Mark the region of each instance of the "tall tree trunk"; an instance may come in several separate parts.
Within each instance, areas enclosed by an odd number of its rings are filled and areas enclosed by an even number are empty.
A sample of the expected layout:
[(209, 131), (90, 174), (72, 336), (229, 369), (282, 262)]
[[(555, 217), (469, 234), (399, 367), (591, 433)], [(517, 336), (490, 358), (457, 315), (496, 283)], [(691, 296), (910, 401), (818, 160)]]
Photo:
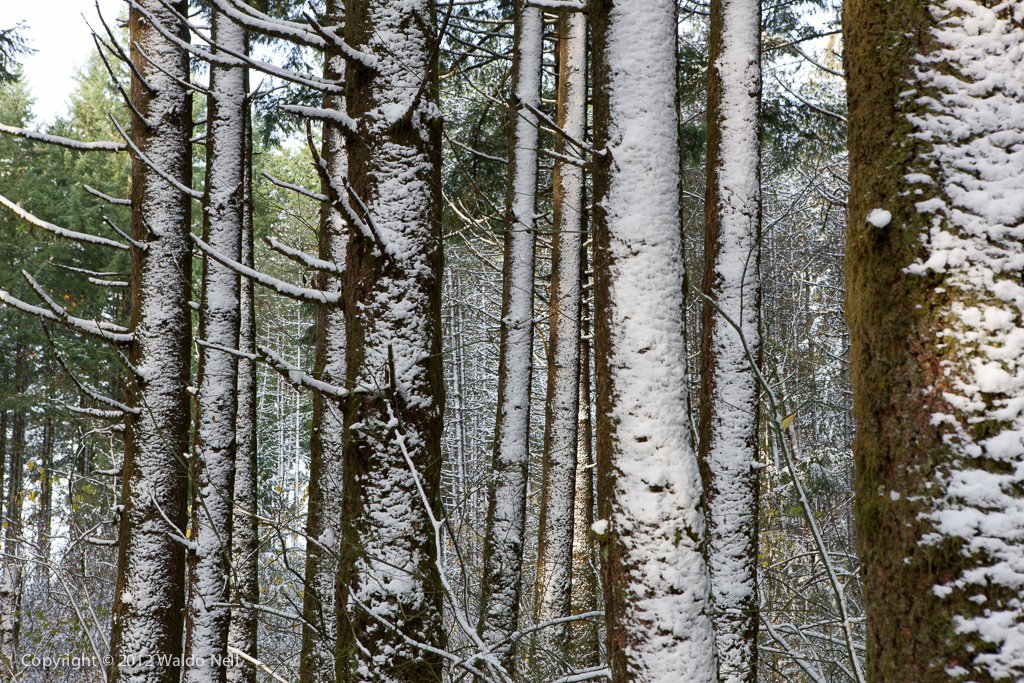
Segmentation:
[[(24, 559), (21, 555), (22, 512), (24, 497), (23, 475), (27, 425), (26, 410), (18, 408), (13, 411), (9, 463), (8, 485), (6, 495), (7, 514), (4, 523), (4, 534), (3, 557), (0, 563), (0, 666), (13, 678), (21, 666), (18, 660), (18, 647), (21, 627), (22, 573)], [(15, 370), (15, 389), (20, 393), (24, 387), (20, 371)], [(17, 364), (21, 365), (22, 361), (18, 359)]]
[[(308, 538), (303, 599), (303, 627), (300, 657), (300, 682), (305, 683), (334, 683), (337, 622), (335, 600), (342, 501), (342, 460), (344, 425), (343, 407), (338, 400), (314, 393), (313, 397), (309, 497), (306, 533)], [(344, 386), (346, 367), (344, 311), (340, 305), (323, 304), (318, 310), (314, 371), (318, 379), (339, 386)], [(321, 205), (319, 231), (319, 258), (335, 265), (340, 273), (344, 269), (347, 232), (344, 219), (336, 206), (325, 203)], [(339, 125), (324, 121), (321, 155), (328, 176), (336, 187), (342, 187), (346, 179), (347, 168), (344, 135)], [(324, 79), (343, 83), (345, 71), (344, 58), (332, 49), (325, 54)], [(341, 292), (343, 283), (341, 274), (318, 273), (318, 288), (324, 291)], [(329, 24), (342, 24), (342, 3), (332, 0), (327, 5), (324, 21)], [(325, 94), (323, 100), (324, 109), (344, 112), (344, 100), (337, 95)], [(323, 193), (329, 194), (328, 182), (323, 182)]]
[[(577, 615), (600, 609), (600, 592), (597, 580), (598, 555), (595, 535), (592, 529), (594, 521), (594, 476), (595, 468), (593, 447), (592, 400), (590, 324), (590, 308), (585, 295), (581, 302), (580, 376), (579, 390), (578, 441), (574, 499), (571, 601), (571, 613)], [(596, 619), (571, 622), (570, 639), (574, 663), (581, 668), (598, 666), (600, 661), (600, 631)], [(585, 246), (581, 255), (584, 292), (589, 279), (587, 275), (587, 251)]]
[(595, 162), (593, 215), (595, 242), (598, 498), (606, 606), (607, 648), (613, 681), (711, 682), (717, 678), (710, 608), (710, 580), (702, 551), (705, 535), (699, 468), (688, 436), (681, 230), (678, 119), (676, 104), (676, 6), (673, 0), (600, 0), (591, 7), (595, 38), (595, 141), (602, 154)]
[(37, 576), (42, 589), (48, 593), (50, 577), (49, 568), (52, 528), (52, 497), (53, 465), (55, 430), (53, 416), (48, 414), (44, 417), (43, 426), (43, 439), (40, 455), (39, 478), (39, 501), (36, 513), (36, 544), (40, 561), (37, 566)]
[(439, 514), (443, 404), (440, 302), (442, 267), (440, 171), (440, 118), (437, 107), (437, 41), (432, 0), (348, 0), (345, 9), (345, 42), (372, 58), (349, 62), (346, 68), (346, 107), (358, 130), (346, 132), (350, 194), (342, 199), (351, 207), (344, 290), (348, 397), (345, 415), (343, 509), (338, 586), (338, 680), (343, 683), (356, 680), (429, 682), (441, 680), (441, 657), (408, 641), (443, 648), (442, 594), (431, 515)]
[(856, 529), (867, 615), (867, 676), (868, 680), (979, 681), (1024, 680), (1024, 601), (1024, 541), (1018, 524), (1024, 483), (1024, 413), (1020, 342), (1024, 325), (1021, 284), (1024, 175), (1020, 146), (1024, 138), (1024, 93), (1021, 88), (1020, 47), (1024, 40), (1020, 3), (852, 0), (847, 6), (844, 22), (849, 95), (850, 192), (846, 271), (855, 421)]
[[(191, 313), (189, 307), (191, 263), (190, 199), (133, 154), (131, 201), (133, 239), (147, 244), (146, 251), (134, 250), (131, 283), (132, 305), (131, 324), (135, 337), (128, 356), (138, 373), (129, 386), (128, 403), (140, 412), (127, 418), (126, 447), (123, 468), (123, 511), (118, 540), (118, 566), (112, 622), (110, 683), (179, 683), (184, 601), (184, 546), (173, 537), (185, 529), (188, 474), (182, 455), (189, 451), (189, 410), (187, 393), (190, 371)], [(191, 95), (181, 82), (189, 79), (188, 57), (146, 20), (138, 6), (128, 14), (133, 65), (147, 82), (132, 78), (132, 101), (149, 123), (133, 118), (131, 136), (134, 142), (161, 171), (186, 187), (191, 182)], [(141, 0), (138, 5), (171, 29), (180, 26), (171, 9), (158, 0)], [(188, 12), (185, 1), (172, 4), (179, 13)], [(180, 29), (181, 39), (187, 40), (186, 30)]]
[(515, 643), (508, 638), (517, 628), (520, 606), (526, 491), (529, 460), (530, 395), (532, 368), (534, 272), (538, 130), (537, 117), (528, 107), (539, 108), (543, 31), (542, 11), (523, 0), (516, 0), (511, 115), (511, 147), (505, 222), (502, 308), (499, 348), (498, 405), (483, 555), (484, 564), (481, 593), (480, 633), (485, 643), (493, 644), (501, 664), (511, 676), (515, 670)]
[[(584, 172), (582, 159), (577, 163), (567, 163), (556, 157), (554, 172), (552, 271), (550, 295), (550, 334), (540, 517), (534, 618), (537, 623), (569, 616), (571, 607), (575, 489), (576, 484), (580, 385), (580, 316), (582, 275), (581, 258), (584, 231)], [(556, 122), (572, 138), (582, 142), (586, 132), (586, 14), (566, 9), (559, 18), (557, 28), (559, 69)], [(565, 657), (570, 627), (566, 624), (542, 630), (538, 641), (552, 656)], [(563, 137), (557, 137), (555, 152), (576, 159), (578, 153)]]
[[(8, 439), (7, 434), (10, 422), (10, 412), (5, 405), (0, 406), (0, 492), (2, 492), (2, 487), (4, 480), (7, 459)], [(10, 384), (10, 369), (5, 365), (0, 373), (0, 396), (5, 400), (9, 396)], [(3, 519), (4, 502), (3, 495), (0, 493), (0, 520)]]
[(760, 253), (759, 122), (760, 90), (760, 6), (758, 0), (712, 0), (709, 54), (707, 179), (705, 205), (705, 262), (701, 349), (701, 393), (699, 427), (699, 457), (703, 479), (709, 539), (707, 553), (712, 583), (713, 616), (720, 680), (724, 683), (753, 683), (757, 680), (756, 653), (759, 618), (757, 590), (758, 386), (753, 365), (759, 354)]
[[(239, 275), (208, 256), (203, 259), (199, 357), (196, 441), (192, 463), (192, 550), (189, 555), (189, 606), (186, 616), (186, 683), (215, 683), (226, 680), (229, 614), (230, 568), (233, 521), (237, 415), (238, 357), (228, 350), (238, 347), (240, 318)], [(247, 97), (245, 68), (211, 64), (208, 101), (206, 185), (204, 200), (204, 239), (212, 250), (236, 263), (240, 258), (245, 199), (247, 124)], [(222, 13), (213, 10), (211, 32), (215, 52), (244, 53), (248, 44), (244, 28)]]
[[(239, 357), (238, 364), (236, 434), (236, 458), (234, 496), (234, 513), (231, 556), (234, 575), (228, 645), (254, 658), (258, 658), (258, 629), (257, 612), (253, 606), (259, 604), (259, 524), (256, 515), (258, 511), (259, 475), (257, 446), (258, 408), (256, 361), (250, 358), (256, 353), (256, 332), (254, 282), (248, 278), (241, 278), (239, 293), (239, 333), (238, 348), (250, 357)], [(251, 108), (245, 111), (246, 140), (244, 150), (244, 176), (240, 262), (250, 268), (254, 268), (254, 240), (252, 178), (253, 169)], [(257, 683), (257, 670), (250, 663), (233, 659), (227, 674), (228, 683)], [(245, 88), (249, 88), (247, 76)]]

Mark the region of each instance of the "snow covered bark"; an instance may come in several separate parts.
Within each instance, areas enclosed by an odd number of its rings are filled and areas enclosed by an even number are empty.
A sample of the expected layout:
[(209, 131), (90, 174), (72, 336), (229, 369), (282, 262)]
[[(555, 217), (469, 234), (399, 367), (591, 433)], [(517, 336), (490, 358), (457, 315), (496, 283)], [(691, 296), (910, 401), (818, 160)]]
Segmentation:
[[(338, 400), (313, 393), (313, 430), (311, 437), (310, 484), (306, 534), (318, 543), (307, 543), (303, 608), (304, 620), (300, 661), (300, 682), (305, 683), (334, 683), (336, 638), (335, 590), (342, 501), (343, 406)], [(337, 386), (344, 386), (346, 367), (344, 312), (339, 304), (323, 304), (318, 310), (314, 372), (318, 379)], [(335, 206), (325, 203), (321, 207), (319, 230), (319, 257), (343, 270), (347, 232), (343, 217)], [(324, 121), (321, 156), (326, 172), (337, 187), (342, 187), (347, 173), (343, 132), (337, 125)], [(345, 71), (344, 58), (328, 49), (325, 60), (324, 79), (343, 82)], [(318, 289), (340, 293), (342, 289), (342, 275), (320, 272)], [(328, 25), (342, 22), (340, 2), (328, 2), (324, 20)], [(326, 94), (323, 101), (323, 109), (344, 112), (344, 103), (340, 96)], [(322, 187), (323, 194), (329, 194), (329, 187)]]
[[(234, 492), (234, 513), (231, 542), (232, 571), (231, 598), (232, 606), (228, 636), (228, 644), (253, 658), (258, 658), (258, 626), (256, 609), (248, 606), (259, 604), (259, 525), (256, 516), (258, 509), (259, 477), (257, 455), (257, 433), (258, 407), (256, 363), (252, 358), (256, 352), (256, 333), (254, 283), (248, 278), (241, 278), (239, 293), (239, 333), (238, 348), (250, 357), (240, 357), (238, 361), (236, 432), (236, 458)], [(239, 262), (250, 268), (254, 267), (253, 201), (252, 192), (252, 131), (251, 112), (246, 111), (246, 141), (245, 145), (242, 230)], [(256, 683), (257, 671), (249, 662), (233, 661), (227, 672), (227, 683)]]
[(962, 681), (1022, 680), (1024, 671), (1024, 532), (1019, 522), (1024, 506), (1024, 367), (1021, 362), (1024, 333), (1024, 243), (1024, 60), (1024, 17), (1020, 4), (977, 1), (890, 2), (853, 0), (844, 18), (850, 113), (850, 180), (847, 307), (854, 392), (857, 536), (868, 620), (867, 665), (869, 680)]
[[(133, 342), (128, 355), (138, 374), (128, 387), (129, 406), (141, 409), (138, 415), (128, 415), (123, 470), (124, 505), (118, 539), (118, 566), (112, 625), (110, 683), (178, 683), (181, 667), (185, 548), (175, 537), (185, 530), (187, 473), (184, 456), (189, 450), (189, 415), (187, 389), (190, 371), (191, 316), (189, 306), (191, 266), (190, 199), (167, 179), (188, 186), (191, 178), (191, 96), (181, 82), (189, 79), (188, 58), (162, 35), (133, 7), (129, 14), (132, 60), (146, 83), (135, 77), (132, 82), (132, 102), (146, 120), (132, 119), (131, 140), (166, 177), (151, 168), (136, 154), (132, 156), (132, 238), (147, 245), (146, 251), (134, 250), (131, 281)], [(140, 0), (139, 5), (169, 28), (180, 26), (169, 7), (158, 0)], [(185, 1), (171, 5), (179, 12), (187, 12)]]
[(719, 665), (719, 680), (725, 683), (752, 683), (757, 680), (756, 657), (758, 623), (757, 572), (757, 423), (758, 387), (751, 361), (759, 354), (760, 248), (759, 125), (760, 88), (760, 6), (757, 0), (714, 0), (711, 6), (710, 61), (708, 95), (708, 172), (705, 203), (705, 258), (703, 318), (701, 344), (701, 394), (699, 425), (699, 457), (704, 487), (709, 540), (707, 553), (712, 582), (713, 617)]
[(440, 212), (440, 116), (437, 107), (437, 38), (434, 26), (434, 4), (429, 0), (348, 0), (345, 9), (345, 42), (367, 56), (346, 66), (346, 110), (357, 126), (345, 134), (350, 192), (343, 199), (350, 210), (344, 289), (348, 388), (353, 392), (346, 400), (345, 423), (342, 535), (339, 545), (337, 660), (339, 681), (403, 681), (421, 683), (441, 680), (441, 657), (422, 647), (441, 648), (444, 642), (440, 583), (431, 518), (439, 509), (443, 403), (440, 306), (442, 254)]
[(543, 31), (542, 11), (523, 0), (516, 0), (511, 115), (511, 138), (504, 243), (503, 288), (499, 350), (498, 405), (484, 545), (479, 631), (485, 643), (493, 645), (501, 663), (511, 675), (515, 670), (515, 643), (507, 639), (517, 626), (520, 608), (527, 475), (529, 460), (529, 414), (533, 344), (533, 290), (535, 243), (538, 128), (537, 117), (530, 107), (539, 108)]
[(687, 430), (686, 358), (683, 335), (683, 269), (680, 219), (680, 164), (676, 99), (676, 8), (674, 0), (605, 0), (594, 3), (595, 142), (601, 153), (594, 167), (594, 200), (597, 410), (596, 415), (599, 504), (595, 531), (601, 535), (608, 655), (613, 681), (711, 682), (717, 679), (710, 607), (710, 580), (703, 552), (705, 522), (701, 509), (701, 480)]
[[(21, 625), (21, 609), (23, 585), (22, 574), (24, 560), (20, 546), (24, 497), (23, 475), (27, 425), (26, 414), (21, 408), (13, 412), (6, 498), (6, 512), (2, 561), (0, 561), (0, 669), (13, 679), (22, 667), (18, 657), (18, 648)], [(17, 353), (20, 357), (26, 352), (20, 349)], [(15, 363), (20, 367), (23, 361)], [(16, 378), (21, 374), (16, 370)]]
[[(575, 487), (577, 472), (580, 370), (581, 249), (584, 230), (584, 159), (569, 164), (556, 158), (554, 173), (552, 271), (550, 295), (550, 332), (547, 392), (534, 621), (538, 623), (570, 615), (573, 565)], [(583, 141), (586, 130), (586, 17), (582, 12), (564, 11), (558, 21), (559, 73), (556, 122), (573, 139)], [(554, 655), (563, 655), (568, 644), (569, 622), (540, 632), (539, 642)], [(562, 136), (556, 139), (556, 153), (576, 158), (579, 154)]]
[[(236, 349), (239, 339), (239, 276), (231, 269), (206, 256), (203, 262), (199, 357), (196, 440), (191, 471), (193, 492), (191, 524), (193, 546), (189, 555), (189, 603), (186, 618), (186, 666), (183, 679), (187, 683), (216, 683), (226, 678), (229, 613), (230, 566), (234, 500), (238, 365), (238, 356), (224, 349)], [(245, 68), (212, 64), (208, 100), (206, 186), (204, 200), (204, 240), (213, 251), (236, 262), (240, 257), (245, 195), (247, 97)], [(211, 19), (211, 36), (216, 52), (245, 53), (247, 41), (244, 29), (222, 13), (213, 11)]]
[[(598, 610), (600, 606), (600, 590), (597, 579), (599, 559), (595, 534), (593, 530), (595, 499), (594, 495), (595, 469), (593, 445), (591, 349), (589, 320), (591, 308), (585, 296), (581, 302), (581, 324), (578, 438), (573, 520), (571, 595), (571, 614), (581, 614)], [(600, 630), (596, 618), (572, 622), (570, 629), (570, 647), (575, 665), (580, 668), (595, 667), (600, 663)], [(585, 275), (587, 269), (587, 250), (583, 249), (581, 269)], [(590, 280), (584, 275), (584, 289)]]

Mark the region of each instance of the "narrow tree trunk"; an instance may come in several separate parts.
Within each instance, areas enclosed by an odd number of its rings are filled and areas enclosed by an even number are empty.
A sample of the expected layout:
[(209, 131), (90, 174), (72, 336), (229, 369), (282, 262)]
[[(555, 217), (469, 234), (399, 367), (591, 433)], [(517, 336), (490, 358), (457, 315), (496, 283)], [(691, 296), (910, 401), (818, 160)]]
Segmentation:
[(711, 575), (716, 645), (719, 658), (719, 680), (725, 683), (753, 683), (757, 680), (756, 653), (759, 618), (757, 589), (758, 385), (752, 363), (759, 358), (760, 248), (759, 127), (760, 85), (760, 6), (757, 0), (712, 0), (709, 62), (707, 174), (705, 206), (705, 262), (701, 349), (701, 393), (699, 427), (699, 451), (709, 533), (707, 553)]
[[(569, 616), (571, 605), (575, 490), (577, 463), (580, 381), (580, 355), (581, 253), (584, 230), (584, 163), (567, 163), (556, 157), (554, 172), (552, 272), (550, 295), (550, 333), (540, 518), (538, 536), (538, 559), (534, 617), (537, 623)], [(582, 141), (586, 132), (586, 14), (565, 10), (559, 18), (557, 31), (559, 72), (556, 122), (573, 140)], [(540, 631), (539, 644), (553, 656), (563, 659), (568, 647), (569, 627), (569, 622)], [(579, 154), (563, 137), (557, 137), (555, 152), (575, 159)]]
[(1020, 3), (852, 0), (845, 10), (844, 25), (849, 94), (850, 194), (846, 271), (855, 421), (856, 530), (867, 616), (867, 680), (962, 681), (1024, 680), (1024, 602), (1024, 542), (1018, 522), (1024, 484), (1024, 413), (1020, 342), (1024, 328), (1022, 296), (1024, 166), (1019, 149), (1024, 138), (1024, 94), (1021, 89), (1020, 47), (1024, 41)]
[(337, 650), (338, 680), (342, 683), (359, 680), (429, 683), (442, 677), (441, 657), (409, 642), (443, 648), (442, 597), (432, 516), (439, 514), (443, 406), (440, 300), (442, 268), (440, 173), (440, 118), (437, 107), (437, 38), (434, 27), (434, 3), (430, 0), (350, 0), (345, 6), (345, 37), (348, 44), (373, 58), (349, 62), (346, 68), (346, 108), (359, 130), (345, 133), (351, 194), (344, 198), (358, 218), (350, 217), (344, 293), (348, 387), (355, 393), (346, 401), (345, 422), (342, 535), (340, 545)]
[[(24, 559), (21, 555), (22, 512), (24, 497), (23, 475), (27, 417), (23, 409), (13, 410), (8, 480), (3, 556), (0, 566), (0, 665), (12, 678), (22, 668), (18, 658), (18, 649), (21, 625), (22, 573)], [(22, 387), (16, 379), (16, 390), (20, 391)], [(21, 374), (16, 371), (16, 378)]]
[[(236, 441), (238, 357), (225, 349), (236, 349), (239, 341), (239, 276), (232, 270), (207, 256), (203, 261), (199, 356), (197, 436), (192, 463), (193, 493), (191, 524), (193, 547), (189, 557), (189, 606), (186, 625), (186, 683), (215, 683), (226, 678), (228, 635), (230, 619), (230, 551), (232, 543)], [(247, 102), (245, 69), (239, 66), (212, 65), (208, 100), (206, 188), (204, 199), (204, 239), (212, 250), (235, 262), (239, 261), (244, 218)], [(213, 11), (211, 33), (215, 52), (244, 53), (248, 42), (243, 28), (221, 12)]]
[(529, 457), (529, 417), (533, 343), (533, 296), (538, 132), (537, 117), (528, 107), (539, 108), (543, 31), (542, 11), (523, 0), (516, 0), (511, 119), (511, 146), (504, 243), (503, 289), (499, 351), (498, 404), (483, 557), (484, 565), (481, 594), (480, 633), (486, 643), (494, 645), (501, 665), (514, 676), (516, 643), (508, 639), (517, 628), (520, 606), (526, 491)]
[[(258, 630), (257, 611), (251, 606), (259, 604), (259, 524), (256, 516), (258, 512), (259, 477), (257, 444), (258, 408), (256, 361), (250, 358), (256, 351), (256, 331), (254, 285), (250, 278), (241, 278), (239, 293), (239, 333), (238, 348), (250, 357), (240, 357), (238, 363), (236, 434), (236, 458), (234, 496), (234, 514), (231, 552), (234, 575), (231, 600), (232, 606), (228, 636), (228, 645), (258, 660)], [(240, 262), (250, 268), (254, 268), (254, 240), (252, 178), (252, 129), (251, 110), (246, 108), (246, 136), (243, 167), (244, 176)], [(226, 674), (228, 683), (257, 683), (257, 671), (249, 662), (233, 660)], [(246, 77), (246, 92), (250, 85)]]
[[(590, 308), (585, 295), (581, 302), (580, 376), (579, 389), (578, 438), (573, 526), (571, 605), (571, 613), (575, 615), (596, 611), (600, 608), (600, 592), (597, 579), (598, 556), (596, 539), (592, 528), (594, 521), (594, 475), (595, 469), (593, 446), (592, 401), (590, 323)], [(569, 631), (574, 664), (580, 669), (598, 666), (600, 661), (600, 631), (596, 618), (573, 622)], [(584, 246), (581, 257), (584, 287), (590, 280), (585, 274), (587, 268), (587, 251)]]
[[(342, 461), (344, 426), (343, 406), (338, 400), (313, 394), (309, 498), (306, 532), (308, 536), (303, 599), (304, 619), (300, 657), (300, 682), (305, 683), (333, 683), (335, 679), (335, 657), (337, 622), (335, 601), (342, 502)], [(314, 371), (317, 377), (326, 382), (341, 386), (345, 384), (346, 358), (344, 311), (341, 306), (323, 304), (318, 311)], [(336, 206), (325, 203), (321, 207), (319, 230), (319, 257), (343, 270), (347, 235), (344, 219)], [(339, 126), (324, 121), (321, 157), (335, 187), (342, 187), (346, 179), (347, 168), (344, 136)], [(324, 79), (343, 83), (345, 71), (344, 57), (329, 49), (325, 55)], [(324, 291), (341, 292), (343, 283), (341, 274), (319, 273), (318, 287)], [(342, 8), (339, 1), (328, 2), (325, 20), (328, 24), (342, 23)], [(344, 98), (326, 93), (322, 104), (325, 109), (344, 112)], [(324, 194), (330, 193), (325, 181)]]
[(39, 478), (39, 501), (36, 513), (36, 544), (40, 561), (37, 565), (37, 574), (41, 588), (48, 593), (50, 579), (49, 566), (52, 530), (52, 478), (54, 447), (54, 423), (52, 415), (47, 414), (44, 419), (43, 426), (43, 439), (40, 455)]
[[(139, 374), (132, 378), (127, 401), (140, 412), (128, 416), (123, 474), (123, 511), (119, 533), (118, 562), (111, 640), (110, 683), (179, 683), (184, 601), (184, 546), (173, 537), (184, 531), (188, 475), (183, 456), (189, 449), (189, 409), (186, 391), (190, 372), (191, 314), (188, 304), (191, 278), (190, 199), (135, 156), (132, 162), (132, 229), (134, 239), (147, 244), (146, 251), (133, 251), (131, 327), (136, 335), (128, 356)], [(128, 15), (133, 64), (152, 89), (136, 77), (132, 82), (132, 102), (150, 124), (133, 118), (131, 137), (151, 162), (171, 178), (187, 186), (191, 179), (191, 96), (180, 82), (189, 79), (188, 58), (145, 19), (140, 9), (133, 7)], [(140, 0), (139, 5), (169, 28), (181, 26), (169, 7), (158, 0)], [(188, 12), (184, 1), (172, 4), (179, 13)]]
[(697, 461), (688, 437), (686, 362), (682, 292), (683, 266), (679, 213), (680, 167), (676, 89), (676, 6), (673, 0), (600, 0), (590, 8), (595, 26), (595, 139), (602, 154), (595, 165), (594, 229), (595, 237), (597, 420), (599, 519), (595, 524), (601, 534), (609, 664), (614, 681), (710, 682), (716, 679), (714, 639), (710, 615), (710, 581), (702, 552), (706, 524), (700, 507), (701, 485)]

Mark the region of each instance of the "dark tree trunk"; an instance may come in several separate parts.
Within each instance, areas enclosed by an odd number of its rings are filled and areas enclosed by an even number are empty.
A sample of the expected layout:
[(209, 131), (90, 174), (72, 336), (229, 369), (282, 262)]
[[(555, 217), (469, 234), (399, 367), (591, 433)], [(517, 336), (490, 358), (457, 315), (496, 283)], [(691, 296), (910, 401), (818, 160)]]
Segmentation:
[(358, 130), (345, 132), (350, 190), (341, 198), (350, 223), (344, 287), (348, 388), (354, 393), (346, 400), (343, 463), (343, 508), (337, 602), (337, 670), (340, 683), (365, 680), (422, 683), (441, 680), (441, 657), (408, 641), (443, 649), (442, 595), (433, 518), (439, 514), (443, 407), (440, 303), (442, 264), (440, 172), (440, 118), (437, 108), (437, 48), (432, 0), (349, 0), (345, 7), (345, 40), (351, 47), (372, 56), (372, 67), (367, 60), (350, 61), (346, 69), (346, 107)]
[(1019, 339), (1024, 327), (1021, 298), (1024, 173), (1019, 150), (1024, 134), (1024, 99), (1021, 95), (1019, 50), (1024, 34), (1019, 5), (987, 2), (853, 0), (845, 6), (844, 33), (848, 79), (850, 183), (846, 268), (855, 425), (855, 521), (867, 620), (867, 680), (932, 682), (1024, 680), (1024, 617), (1020, 589), (1024, 582), (1024, 546), (1018, 524), (1001, 525), (1019, 517), (1024, 483)]

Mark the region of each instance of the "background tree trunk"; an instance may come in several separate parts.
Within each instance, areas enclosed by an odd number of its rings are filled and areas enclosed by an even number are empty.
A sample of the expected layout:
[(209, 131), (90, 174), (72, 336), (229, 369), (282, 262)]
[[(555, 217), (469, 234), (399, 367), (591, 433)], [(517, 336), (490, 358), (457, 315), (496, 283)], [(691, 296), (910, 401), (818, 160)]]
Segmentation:
[[(584, 208), (584, 160), (570, 164), (556, 157), (553, 184), (553, 220), (552, 273), (550, 293), (550, 341), (548, 347), (548, 375), (535, 603), (536, 623), (569, 616), (571, 608), (575, 490), (577, 472), (580, 383), (580, 320), (583, 236), (585, 231)], [(586, 52), (587, 29), (586, 14), (564, 10), (558, 20), (558, 81), (556, 122), (573, 140), (582, 141), (586, 133)], [(546, 650), (557, 657), (567, 654), (569, 622), (540, 631), (541, 657)], [(561, 136), (557, 136), (554, 152), (576, 159), (579, 152)]]
[[(315, 393), (312, 398), (313, 426), (310, 442), (310, 485), (306, 534), (319, 543), (307, 543), (303, 605), (304, 619), (300, 660), (300, 680), (304, 683), (333, 683), (335, 679), (335, 656), (337, 624), (335, 598), (341, 518), (343, 469), (342, 464), (344, 424), (343, 406), (338, 400)], [(346, 359), (344, 310), (341, 305), (322, 304), (318, 310), (314, 372), (319, 379), (338, 386), (345, 385)], [(336, 206), (323, 202), (320, 211), (319, 238), (319, 257), (337, 266), (339, 272), (344, 271), (347, 231), (344, 219)], [(326, 171), (336, 187), (342, 187), (348, 178), (344, 135), (339, 126), (324, 121), (321, 155)], [(324, 79), (343, 82), (345, 71), (344, 57), (328, 49), (325, 55)], [(318, 288), (324, 291), (342, 292), (343, 275), (318, 273)], [(325, 19), (328, 24), (343, 23), (341, 3), (333, 0), (327, 4)], [(344, 112), (344, 98), (326, 93), (322, 102), (325, 109)], [(322, 193), (329, 194), (327, 183), (322, 182)]]
[(515, 642), (508, 639), (519, 623), (526, 493), (529, 458), (530, 399), (533, 345), (533, 308), (538, 130), (537, 117), (528, 107), (539, 108), (543, 36), (542, 11), (523, 0), (516, 0), (512, 75), (511, 136), (504, 244), (503, 287), (499, 348), (498, 403), (483, 556), (479, 631), (485, 643), (494, 644), (500, 663), (510, 675), (515, 675)]
[[(226, 679), (228, 635), (230, 620), (230, 567), (233, 524), (237, 415), (238, 357), (225, 349), (236, 349), (239, 341), (239, 275), (207, 255), (203, 260), (199, 339), (215, 346), (199, 345), (199, 353), (196, 443), (191, 463), (193, 496), (191, 522), (193, 547), (189, 557), (189, 607), (186, 617), (186, 683), (217, 683)], [(212, 250), (236, 263), (240, 259), (245, 197), (247, 94), (244, 67), (212, 65), (208, 100), (206, 187), (204, 199), (204, 239)], [(245, 30), (220, 11), (212, 11), (211, 34), (216, 53), (244, 54), (247, 44)]]
[[(240, 356), (238, 363), (236, 434), (236, 459), (234, 497), (234, 515), (231, 552), (234, 575), (231, 600), (233, 605), (230, 620), (228, 644), (253, 658), (258, 658), (258, 623), (256, 610), (246, 605), (259, 605), (259, 565), (260, 547), (258, 513), (260, 483), (258, 461), (258, 407), (256, 361)], [(251, 109), (247, 109), (244, 172), (242, 231), (239, 262), (250, 268), (254, 268), (254, 240), (252, 179), (252, 130)], [(239, 294), (239, 349), (250, 356), (256, 353), (256, 329), (254, 285), (250, 278), (241, 278)], [(227, 682), (232, 683), (256, 683), (257, 671), (250, 663), (239, 661), (227, 670)]]

